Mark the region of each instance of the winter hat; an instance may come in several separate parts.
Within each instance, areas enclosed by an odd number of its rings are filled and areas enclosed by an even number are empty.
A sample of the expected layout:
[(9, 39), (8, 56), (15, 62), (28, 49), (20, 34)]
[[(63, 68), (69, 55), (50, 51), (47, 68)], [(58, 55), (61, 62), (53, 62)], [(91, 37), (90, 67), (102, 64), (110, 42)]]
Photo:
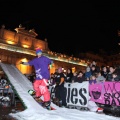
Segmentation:
[(36, 49), (36, 54), (41, 53), (42, 55), (42, 50), (39, 48)]

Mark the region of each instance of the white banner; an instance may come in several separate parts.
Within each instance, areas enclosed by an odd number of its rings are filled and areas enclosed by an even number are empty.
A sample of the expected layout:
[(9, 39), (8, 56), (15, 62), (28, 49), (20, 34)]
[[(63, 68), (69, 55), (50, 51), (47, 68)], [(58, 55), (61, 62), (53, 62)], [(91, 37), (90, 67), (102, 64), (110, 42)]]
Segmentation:
[(67, 105), (79, 106), (83, 107), (87, 107), (88, 106), (89, 92), (89, 82), (87, 81), (80, 83), (70, 83), (72, 84), (68, 83), (65, 83), (64, 85), (67, 89), (67, 94), (66, 99)]
[[(65, 83), (64, 86), (67, 90), (66, 101), (67, 105), (78, 106), (82, 107), (86, 107), (88, 106), (89, 92), (89, 83), (90, 82), (86, 81), (82, 83)], [(55, 93), (54, 88), (53, 86), (49, 86), (49, 88), (51, 95), (51, 99), (55, 98)]]

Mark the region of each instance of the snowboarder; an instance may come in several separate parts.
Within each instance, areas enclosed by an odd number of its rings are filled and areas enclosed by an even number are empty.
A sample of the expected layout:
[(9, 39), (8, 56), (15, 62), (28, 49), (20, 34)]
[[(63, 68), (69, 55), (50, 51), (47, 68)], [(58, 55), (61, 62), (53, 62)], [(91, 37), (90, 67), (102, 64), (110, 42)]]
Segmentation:
[(49, 65), (53, 63), (53, 61), (47, 57), (42, 55), (42, 50), (38, 48), (37, 47), (36, 52), (37, 57), (32, 60), (28, 62), (21, 62), (21, 64), (26, 65), (34, 66), (35, 70), (36, 77), (34, 83), (33, 81), (33, 86), (36, 94), (35, 97), (36, 101), (37, 100), (42, 96), (44, 97), (44, 102), (46, 107), (49, 108), (50, 108), (50, 93), (47, 87), (48, 85), (48, 80), (50, 77)]

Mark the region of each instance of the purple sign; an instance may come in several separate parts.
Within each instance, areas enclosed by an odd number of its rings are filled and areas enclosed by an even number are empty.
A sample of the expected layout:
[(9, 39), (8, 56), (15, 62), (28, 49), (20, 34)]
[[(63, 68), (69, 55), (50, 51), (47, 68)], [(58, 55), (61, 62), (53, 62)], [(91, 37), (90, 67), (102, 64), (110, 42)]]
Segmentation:
[(93, 85), (89, 85), (89, 88), (92, 102), (93, 101), (99, 103), (110, 105), (120, 106), (120, 82), (103, 82), (101, 83), (97, 83)]

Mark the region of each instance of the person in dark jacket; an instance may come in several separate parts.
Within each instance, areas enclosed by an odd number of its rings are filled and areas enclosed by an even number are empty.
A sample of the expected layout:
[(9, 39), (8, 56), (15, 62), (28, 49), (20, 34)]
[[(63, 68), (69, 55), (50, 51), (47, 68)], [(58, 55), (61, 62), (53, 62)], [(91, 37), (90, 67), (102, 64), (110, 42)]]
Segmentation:
[(73, 76), (72, 69), (68, 68), (67, 70), (65, 82), (72, 83), (72, 78)]
[(116, 69), (112, 74), (112, 81), (120, 81), (120, 69)]
[(76, 71), (73, 73), (73, 77), (71, 79), (73, 84), (76, 80), (77, 82), (77, 73)]
[(66, 106), (66, 90), (64, 86), (65, 78), (65, 76), (62, 70), (62, 67), (59, 67), (58, 70), (57, 76), (55, 78), (56, 85), (55, 88), (55, 95), (56, 99), (60, 100), (59, 101), (59, 106), (61, 107)]
[(106, 77), (108, 73), (108, 68), (105, 66), (103, 66), (101, 70), (101, 75), (106, 78)]
[(110, 66), (109, 68), (109, 72), (106, 77), (106, 81), (112, 81), (113, 76), (112, 75), (115, 70), (115, 67), (114, 66)]
[(98, 66), (96, 61), (94, 60), (93, 60), (90, 66), (90, 67), (95, 66), (96, 72), (100, 72), (100, 67)]
[(84, 74), (82, 71), (79, 71), (77, 76), (77, 80), (75, 82), (81, 83), (85, 81), (86, 81)]
[(91, 67), (91, 74), (93, 75), (97, 73), (96, 67), (97, 66), (93, 65)]

